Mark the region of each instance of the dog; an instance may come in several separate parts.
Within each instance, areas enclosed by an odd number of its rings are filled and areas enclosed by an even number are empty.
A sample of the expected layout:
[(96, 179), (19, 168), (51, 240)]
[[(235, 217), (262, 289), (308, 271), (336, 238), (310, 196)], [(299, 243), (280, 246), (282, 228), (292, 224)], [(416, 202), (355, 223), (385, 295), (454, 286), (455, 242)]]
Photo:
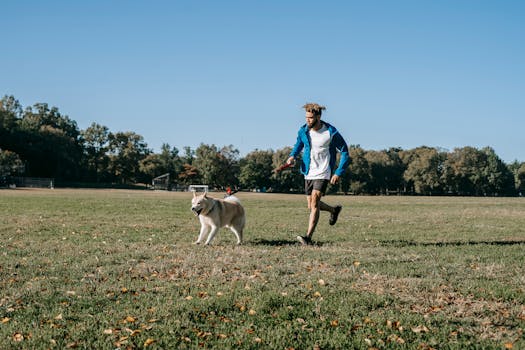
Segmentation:
[(192, 202), (191, 211), (199, 218), (201, 226), (198, 238), (194, 243), (199, 244), (203, 241), (204, 237), (208, 234), (205, 245), (209, 245), (220, 228), (225, 227), (229, 228), (235, 235), (237, 239), (237, 245), (242, 244), (243, 236), (243, 232), (246, 220), (245, 215), (245, 211), (238, 198), (234, 196), (229, 196), (223, 199), (216, 199), (208, 196), (206, 192), (201, 195), (197, 195), (194, 191)]

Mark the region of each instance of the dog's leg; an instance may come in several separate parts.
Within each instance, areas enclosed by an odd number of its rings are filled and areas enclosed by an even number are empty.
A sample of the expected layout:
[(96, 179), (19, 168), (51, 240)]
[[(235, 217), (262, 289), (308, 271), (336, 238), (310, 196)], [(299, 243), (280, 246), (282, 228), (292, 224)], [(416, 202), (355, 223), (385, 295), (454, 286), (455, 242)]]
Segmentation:
[(206, 234), (209, 230), (207, 229), (210, 228), (206, 225), (201, 225), (201, 227), (199, 235), (197, 241), (194, 242), (194, 244), (200, 244), (204, 238)]
[(234, 226), (230, 226), (231, 231), (234, 233), (237, 239), (237, 245), (238, 245), (242, 244), (243, 232), (242, 228), (239, 228)]
[(215, 226), (211, 226), (211, 230), (205, 243), (205, 245), (209, 245), (214, 238), (219, 229), (219, 227)]

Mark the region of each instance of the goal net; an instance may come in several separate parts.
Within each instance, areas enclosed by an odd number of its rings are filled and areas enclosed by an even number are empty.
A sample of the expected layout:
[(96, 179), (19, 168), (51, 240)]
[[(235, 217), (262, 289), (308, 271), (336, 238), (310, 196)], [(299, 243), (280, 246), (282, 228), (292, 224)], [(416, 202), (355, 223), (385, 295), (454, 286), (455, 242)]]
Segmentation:
[(170, 190), (170, 175), (171, 174), (167, 173), (160, 176), (156, 177), (152, 180), (152, 185), (154, 190)]
[(13, 177), (13, 184), (17, 187), (41, 188), (45, 188), (54, 189), (54, 179), (52, 178), (48, 178), (26, 177)]
[(188, 190), (188, 191), (197, 192), (208, 192), (209, 185), (189, 185)]

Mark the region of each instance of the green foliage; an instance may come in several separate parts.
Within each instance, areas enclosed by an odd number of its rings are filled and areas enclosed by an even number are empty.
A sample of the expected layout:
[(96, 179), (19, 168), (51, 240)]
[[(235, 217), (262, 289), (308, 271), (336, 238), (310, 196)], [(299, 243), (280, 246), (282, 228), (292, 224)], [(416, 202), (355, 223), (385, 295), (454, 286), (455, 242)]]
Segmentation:
[(117, 132), (119, 133), (109, 135), (109, 169), (121, 183), (127, 183), (140, 182), (141, 179), (136, 175), (140, 175), (140, 161), (150, 154), (151, 152), (144, 141), (143, 137), (132, 132)]
[(435, 148), (421, 147), (410, 151), (403, 152), (402, 154), (403, 162), (406, 167), (403, 178), (406, 182), (406, 187), (413, 189), (414, 193), (427, 195), (436, 194), (440, 194), (442, 190), (443, 163), (446, 157), (445, 153), (440, 153)]
[[(98, 187), (110, 184), (129, 185), (135, 183), (149, 184), (154, 177), (168, 173), (175, 183), (170, 185), (207, 184), (213, 188), (222, 188), (240, 185), (244, 188), (266, 188), (275, 192), (303, 192), (303, 178), (297, 168), (277, 173), (272, 171), (285, 162), (290, 152), (290, 146), (277, 150), (256, 150), (241, 158), (237, 149), (232, 145), (221, 147), (213, 145), (202, 144), (195, 150), (185, 146), (181, 155), (177, 148), (164, 144), (159, 154), (152, 152), (141, 135), (131, 132), (112, 132), (105, 126), (94, 123), (85, 130), (79, 130), (75, 121), (61, 114), (57, 107), (50, 107), (45, 103), (37, 103), (23, 110), (19, 102), (12, 96), (5, 96), (0, 101), (0, 149), (11, 152), (24, 164), (24, 168), (16, 166), (19, 172), (23, 169), (25, 176), (54, 177), (56, 185), (94, 182)], [(338, 192), (360, 194), (390, 194), (510, 196), (525, 192), (524, 170), (520, 170), (520, 163), (506, 165), (489, 146), (479, 150), (473, 147), (456, 148), (451, 152), (424, 146), (409, 150), (394, 148), (383, 150), (365, 150), (358, 146), (350, 146), (351, 163), (338, 185), (329, 187), (329, 193)]]
[(238, 184), (236, 175), (238, 172), (238, 159), (239, 151), (235, 149), (232, 145), (223, 148), (219, 150), (217, 146), (201, 144), (195, 151), (195, 158), (192, 163), (198, 170), (203, 182), (204, 183), (216, 188), (224, 188), (228, 186), (233, 186)]
[(516, 187), (519, 192), (524, 193), (525, 193), (525, 163), (522, 163), (520, 167), (517, 170), (515, 175), (516, 181)]
[[(272, 189), (276, 192), (300, 192), (304, 191), (304, 176), (297, 170), (301, 161), (301, 155), (296, 160), (295, 168), (279, 172), (273, 172), (271, 177), (272, 181)], [(272, 155), (272, 168), (276, 169), (285, 164), (290, 155), (292, 148), (290, 147), (285, 147), (275, 151)]]
[(92, 174), (87, 178), (94, 180), (98, 183), (102, 179), (109, 177), (108, 171), (109, 159), (108, 153), (109, 149), (110, 133), (108, 128), (97, 123), (93, 123), (85, 130), (81, 131), (85, 158), (85, 162), (87, 163), (87, 170)]
[(263, 187), (267, 188), (271, 187), (272, 183), (271, 177), (273, 172), (273, 151), (265, 151), (255, 150), (244, 157), (240, 163), (240, 172), (239, 179), (241, 187), (250, 189), (263, 188)]
[(0, 176), (9, 175), (18, 175), (22, 173), (24, 169), (24, 165), (22, 161), (19, 156), (15, 153), (10, 151), (0, 149)]

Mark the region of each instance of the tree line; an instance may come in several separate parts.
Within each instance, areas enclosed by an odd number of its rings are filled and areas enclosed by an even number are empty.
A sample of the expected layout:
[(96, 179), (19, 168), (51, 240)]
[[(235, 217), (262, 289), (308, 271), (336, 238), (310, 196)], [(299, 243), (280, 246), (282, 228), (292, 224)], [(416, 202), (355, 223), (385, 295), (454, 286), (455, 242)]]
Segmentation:
[[(292, 149), (288, 147), (276, 150), (255, 150), (242, 157), (237, 149), (232, 145), (221, 147), (202, 143), (196, 150), (186, 146), (181, 150), (164, 143), (159, 154), (150, 149), (142, 136), (134, 132), (112, 132), (105, 126), (93, 122), (86, 130), (80, 130), (76, 122), (45, 103), (37, 103), (24, 109), (14, 96), (4, 96), (0, 101), (0, 176), (54, 177), (56, 185), (92, 184), (99, 186), (143, 183), (148, 184), (157, 176), (169, 173), (172, 185), (181, 187), (193, 184), (206, 184), (213, 188), (238, 187), (244, 189), (255, 189), (279, 192), (303, 192), (304, 179), (297, 169), (275, 173), (274, 169), (283, 164)], [(393, 148), (377, 151), (364, 149), (357, 145), (350, 145), (351, 163), (338, 185), (330, 187), (330, 191), (359, 194), (471, 195), (477, 196), (517, 195), (525, 192), (525, 162), (504, 163), (490, 146), (480, 149), (472, 147), (457, 148), (452, 151), (424, 146), (408, 150)]]

